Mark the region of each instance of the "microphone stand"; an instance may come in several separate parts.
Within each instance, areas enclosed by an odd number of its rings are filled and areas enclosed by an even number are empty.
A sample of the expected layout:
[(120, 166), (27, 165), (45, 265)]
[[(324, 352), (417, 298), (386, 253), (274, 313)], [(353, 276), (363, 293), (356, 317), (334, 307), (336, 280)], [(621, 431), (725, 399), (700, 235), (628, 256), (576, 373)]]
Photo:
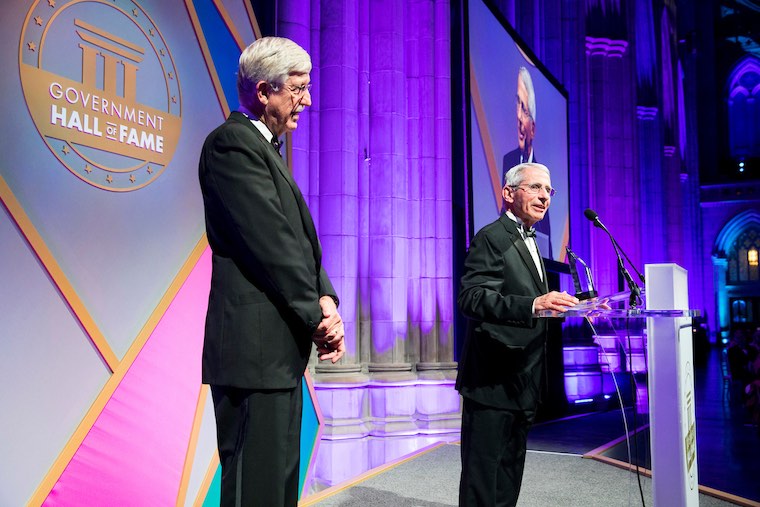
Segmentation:
[(635, 309), (640, 302), (641, 289), (640, 288), (633, 279), (628, 271), (625, 267), (621, 253), (622, 251), (617, 243), (610, 233), (605, 228), (612, 241), (613, 247), (616, 253), (618, 264), (618, 269), (626, 281), (630, 292), (629, 301), (629, 309)]
[(597, 214), (588, 208), (584, 214), (595, 226), (605, 231), (610, 238), (618, 261), (618, 270), (625, 280), (628, 286), (630, 294), (629, 299), (629, 309), (635, 309), (640, 303), (641, 288), (635, 282), (626, 268), (623, 260), (623, 256), (633, 268), (643, 283), (645, 279), (635, 267), (626, 254), (622, 250), (613, 236), (610, 232), (599, 219)]
[(631, 261), (625, 252), (610, 233), (610, 238), (619, 251), (625, 258), (625, 259), (637, 275), (642, 284), (645, 284), (645, 276), (640, 273), (636, 267)]

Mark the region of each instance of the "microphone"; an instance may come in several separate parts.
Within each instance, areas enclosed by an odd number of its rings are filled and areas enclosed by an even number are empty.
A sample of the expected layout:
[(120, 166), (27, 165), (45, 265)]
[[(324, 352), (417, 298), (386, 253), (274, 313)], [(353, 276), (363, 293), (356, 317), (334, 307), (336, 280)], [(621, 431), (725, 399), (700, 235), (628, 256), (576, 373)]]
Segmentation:
[(629, 308), (635, 308), (640, 298), (641, 290), (625, 267), (623, 260), (623, 255), (637, 274), (643, 283), (645, 279), (635, 267), (628, 257), (623, 251), (613, 236), (600, 220), (597, 213), (588, 207), (584, 212), (584, 216), (594, 224), (594, 226), (600, 228), (606, 232), (610, 238), (617, 258), (619, 271), (625, 279), (630, 291)]
[(602, 228), (604, 227), (601, 223), (598, 217), (598, 214), (593, 210), (589, 208), (587, 208), (584, 212), (585, 217), (589, 220), (593, 222), (595, 226)]

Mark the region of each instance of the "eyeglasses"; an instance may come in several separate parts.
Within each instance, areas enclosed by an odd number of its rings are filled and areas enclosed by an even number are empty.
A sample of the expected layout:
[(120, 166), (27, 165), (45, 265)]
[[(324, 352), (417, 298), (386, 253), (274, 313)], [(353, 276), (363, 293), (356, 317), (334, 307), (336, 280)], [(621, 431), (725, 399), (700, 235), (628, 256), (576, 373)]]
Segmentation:
[(312, 87), (312, 83), (307, 83), (309, 84), (304, 84), (299, 86), (291, 85), (287, 85), (288, 90), (296, 97), (300, 97), (304, 95), (306, 91), (310, 91)]
[(531, 195), (535, 195), (539, 194), (541, 190), (544, 190), (551, 198), (556, 194), (556, 190), (550, 186), (544, 186), (539, 183), (535, 183), (528, 185), (512, 185), (511, 188), (516, 189), (521, 188), (527, 193)]
[[(310, 91), (312, 87), (312, 83), (309, 83), (298, 86), (289, 84), (284, 85), (287, 90), (294, 96), (299, 98), (303, 96), (307, 92), (305, 91)], [(280, 85), (270, 82), (269, 85), (276, 93), (280, 90)]]
[(532, 116), (526, 104), (522, 102), (522, 101), (519, 96), (516, 95), (516, 105), (517, 113), (519, 116), (521, 112), (524, 117), (531, 119), (532, 119)]

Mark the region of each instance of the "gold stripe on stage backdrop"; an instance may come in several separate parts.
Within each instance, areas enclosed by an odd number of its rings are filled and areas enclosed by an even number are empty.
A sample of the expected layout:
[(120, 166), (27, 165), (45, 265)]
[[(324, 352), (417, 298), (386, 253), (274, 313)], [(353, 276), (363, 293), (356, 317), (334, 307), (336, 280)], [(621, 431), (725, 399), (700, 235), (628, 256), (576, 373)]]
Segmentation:
[(309, 485), (309, 472), (316, 468), (316, 461), (324, 428), (324, 418), (317, 397), (312, 377), (308, 368), (304, 372), (303, 379), (305, 383), (317, 423), (317, 430), (313, 442), (311, 443), (309, 451), (305, 457), (302, 451), (301, 458), (302, 462), (306, 458), (307, 465), (304, 480), (300, 494), (300, 498), (304, 499), (307, 497)]
[(202, 507), (205, 499), (207, 495), (216, 472), (220, 464), (218, 450), (215, 450), (208, 467), (202, 483), (196, 496), (193, 507)]
[(0, 199), (19, 228), (39, 260), (51, 278), (57, 289), (88, 336), (100, 356), (111, 372), (115, 371), (119, 364), (119, 360), (66, 276), (50, 250), (1, 175), (0, 178)]
[(226, 9), (223, 4), (221, 0), (213, 0), (213, 3), (233, 38), (238, 46), (239, 50), (242, 52), (248, 44), (245, 43), (239, 33), (234, 23)]
[(490, 133), (488, 126), (487, 119), (480, 94), (474, 69), (470, 63), (470, 83), (472, 100), (478, 126), (483, 144), (485, 155), (494, 192), (497, 213), (501, 211), (502, 197), (502, 184), (503, 186), (494, 155)]
[[(185, 4), (202, 53), (221, 107), (225, 118), (230, 115), (230, 107), (221, 84), (215, 64), (202, 29), (201, 24), (194, 6), (193, 0), (185, 0)], [(248, 45), (243, 40), (235, 24), (223, 4), (222, 0), (213, 0), (213, 3), (220, 15), (224, 23), (241, 51)], [(261, 33), (257, 20), (250, 2), (243, 1), (256, 40), (262, 37)]]
[(228, 117), (230, 113), (230, 109), (229, 104), (225, 95), (204, 34), (197, 13), (195, 9), (193, 0), (185, 0), (185, 4), (202, 53), (220, 105), (222, 109), (224, 118)]
[(207, 385), (201, 385), (192, 427), (187, 449), (179, 490), (176, 501), (176, 507), (184, 506), (193, 465), (199, 437), (201, 425), (203, 421), (203, 415), (207, 397), (210, 387)]
[(208, 246), (207, 236), (203, 234), (161, 299), (149, 318), (124, 356), (61, 452), (51, 466), (48, 472), (36, 489), (29, 502), (28, 506), (37, 506), (43, 503), (71, 460), (131, 366), (139, 354), (173, 300)]

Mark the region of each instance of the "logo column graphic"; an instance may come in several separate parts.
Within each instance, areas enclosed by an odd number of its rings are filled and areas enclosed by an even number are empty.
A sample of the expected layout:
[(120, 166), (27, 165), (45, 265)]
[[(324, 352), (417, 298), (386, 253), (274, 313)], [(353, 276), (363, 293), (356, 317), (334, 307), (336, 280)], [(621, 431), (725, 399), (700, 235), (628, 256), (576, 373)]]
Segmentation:
[[(136, 63), (140, 63), (145, 52), (143, 48), (115, 36), (77, 19), (74, 24), (86, 31), (76, 31), (82, 40), (90, 45), (80, 43), (79, 46), (82, 50), (82, 83), (85, 87), (96, 88), (96, 79), (97, 57), (102, 56), (104, 68), (103, 76), (105, 92), (112, 95), (117, 95), (117, 65), (121, 63), (123, 70), (123, 96), (126, 102), (136, 102), (136, 78), (137, 66), (126, 61), (130, 60)], [(107, 51), (121, 56), (126, 60), (119, 60)], [(127, 50), (122, 49), (111, 42), (127, 48)], [(131, 54), (128, 50), (132, 50)]]
[[(82, 180), (100, 189), (121, 192), (137, 190), (155, 181), (172, 159), (181, 132), (181, 94), (175, 66), (168, 48), (158, 29), (147, 14), (136, 2), (123, 0), (108, 4), (76, 1), (60, 2), (36, 2), (28, 13), (19, 47), (20, 74), (26, 102), (37, 129), (52, 152), (68, 170)], [(110, 20), (108, 28), (102, 27), (102, 20)], [(54, 55), (46, 58), (47, 51)]]

